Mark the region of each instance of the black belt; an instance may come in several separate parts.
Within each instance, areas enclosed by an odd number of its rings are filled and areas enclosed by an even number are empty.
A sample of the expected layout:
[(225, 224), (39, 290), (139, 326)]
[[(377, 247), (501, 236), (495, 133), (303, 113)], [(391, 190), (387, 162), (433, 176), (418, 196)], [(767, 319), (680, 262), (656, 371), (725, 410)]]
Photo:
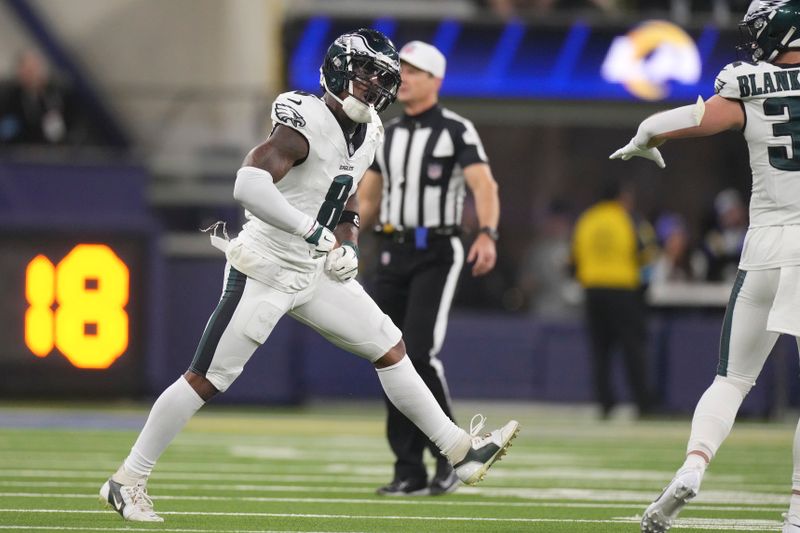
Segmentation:
[(427, 240), (438, 238), (444, 238), (461, 235), (461, 226), (452, 226), (409, 228), (398, 229), (390, 227), (380, 226), (376, 226), (375, 231), (378, 235), (391, 240), (397, 243), (415, 243), (419, 242), (419, 233), (425, 233)]

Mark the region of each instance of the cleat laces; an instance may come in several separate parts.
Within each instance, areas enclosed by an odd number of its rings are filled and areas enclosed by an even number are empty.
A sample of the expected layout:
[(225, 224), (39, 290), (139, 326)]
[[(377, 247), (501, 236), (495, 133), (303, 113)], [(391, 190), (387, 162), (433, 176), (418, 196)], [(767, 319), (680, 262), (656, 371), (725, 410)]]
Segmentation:
[[(470, 422), (470, 435), (473, 439), (482, 437), (478, 434), (484, 428), (486, 420), (485, 416), (479, 413), (473, 416)], [(486, 434), (483, 437), (487, 437), (491, 434)]]
[(130, 495), (133, 506), (140, 511), (149, 515), (155, 515), (152, 499), (147, 492), (146, 483), (145, 479), (141, 479), (136, 482), (136, 484), (130, 488)]

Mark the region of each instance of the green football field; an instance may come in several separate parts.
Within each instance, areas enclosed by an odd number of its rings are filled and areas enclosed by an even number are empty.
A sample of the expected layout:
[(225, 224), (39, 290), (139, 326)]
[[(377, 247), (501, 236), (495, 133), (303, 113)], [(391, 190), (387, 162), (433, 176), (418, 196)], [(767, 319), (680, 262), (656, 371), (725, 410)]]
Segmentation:
[[(283, 531), (346, 532), (636, 532), (641, 511), (660, 491), (682, 459), (690, 418), (665, 421), (596, 420), (587, 409), (517, 404), (491, 404), (482, 408), (491, 428), (514, 416), (523, 427), (508, 455), (492, 469), (484, 482), (441, 497), (386, 498), (374, 496), (374, 489), (391, 478), (390, 456), (384, 437), (382, 405), (350, 403), (297, 408), (233, 408), (211, 406), (197, 415), (163, 456), (148, 484), (158, 512), (166, 519), (162, 525), (127, 523), (98, 503), (97, 490), (127, 453), (146, 415), (145, 408), (122, 407), (100, 410), (89, 407), (8, 406), (0, 408), (0, 531), (73, 531), (264, 532)], [(739, 422), (706, 476), (701, 494), (683, 513), (673, 529), (680, 531), (779, 531), (790, 488), (793, 422), (764, 424)], [(461, 403), (457, 411), (462, 424), (468, 424), (473, 405)]]

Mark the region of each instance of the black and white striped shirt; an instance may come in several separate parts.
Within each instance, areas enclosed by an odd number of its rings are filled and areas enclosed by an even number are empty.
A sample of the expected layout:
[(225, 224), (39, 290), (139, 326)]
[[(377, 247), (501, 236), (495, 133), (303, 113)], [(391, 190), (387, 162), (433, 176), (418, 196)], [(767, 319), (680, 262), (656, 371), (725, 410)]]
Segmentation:
[(405, 115), (389, 121), (385, 127), (384, 145), (377, 150), (375, 161), (370, 168), (383, 175), (383, 186), (379, 220), (382, 225), (391, 224), (394, 228), (435, 227), (459, 226), (461, 222), (465, 193), (463, 169), (472, 164), (488, 161), (478, 134), (471, 122), (455, 113), (440, 106), (436, 105), (423, 113), (413, 116)]

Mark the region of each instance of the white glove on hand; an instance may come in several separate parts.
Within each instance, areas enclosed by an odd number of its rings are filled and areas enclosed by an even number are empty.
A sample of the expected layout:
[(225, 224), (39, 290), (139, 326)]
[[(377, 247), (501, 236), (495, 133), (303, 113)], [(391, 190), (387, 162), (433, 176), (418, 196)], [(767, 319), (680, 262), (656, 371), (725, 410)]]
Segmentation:
[(608, 159), (621, 159), (625, 162), (633, 157), (640, 157), (652, 160), (661, 168), (665, 168), (665, 162), (659, 150), (656, 147), (650, 148), (636, 144), (635, 136), (627, 145), (619, 149), (612, 154)]
[(351, 280), (357, 275), (359, 263), (357, 246), (346, 240), (340, 247), (336, 248), (329, 253), (326, 259), (324, 267), (327, 274), (332, 278), (341, 282), (345, 282)]
[(337, 243), (336, 238), (332, 232), (324, 226), (315, 221), (313, 225), (303, 236), (304, 240), (312, 246), (310, 253), (313, 258), (319, 258), (329, 253)]

